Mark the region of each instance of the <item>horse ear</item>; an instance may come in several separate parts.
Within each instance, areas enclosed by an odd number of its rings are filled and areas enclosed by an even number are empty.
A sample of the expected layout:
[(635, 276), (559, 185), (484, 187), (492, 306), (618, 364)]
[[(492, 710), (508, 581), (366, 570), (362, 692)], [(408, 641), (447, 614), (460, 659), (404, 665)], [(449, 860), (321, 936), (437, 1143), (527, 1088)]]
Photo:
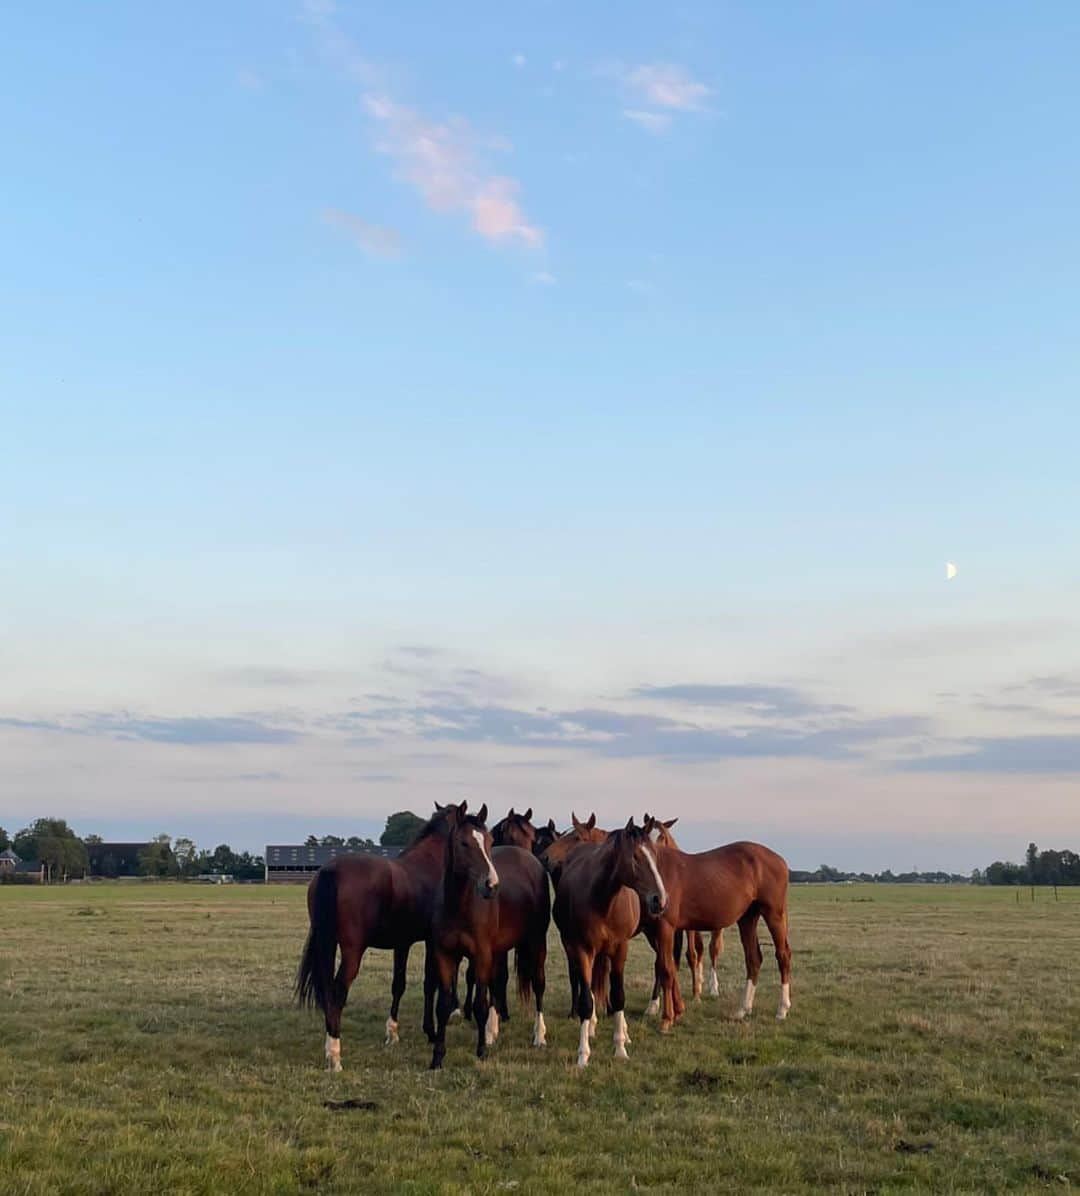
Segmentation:
[(678, 821), (678, 816), (672, 819), (667, 821), (662, 824), (665, 828), (669, 829), (675, 825)]
[(532, 817), (533, 813), (532, 807), (529, 807), (525, 813), (522, 816), (525, 821), (530, 821)]
[(572, 810), (572, 825), (575, 830), (580, 830), (585, 829), (583, 824), (577, 819), (576, 814)]
[(590, 816), (590, 817), (586, 826), (588, 830), (594, 829), (596, 825), (596, 816), (594, 811)]
[(467, 799), (464, 799), (457, 808), (458, 813), (461, 817), (465, 816), (467, 812), (467, 808), (468, 804)]
[(486, 803), (485, 803), (477, 814), (476, 817), (481, 824), (487, 823), (486, 822), (488, 810)]
[(626, 825), (625, 829), (627, 832), (631, 831), (635, 829), (634, 819), (634, 815), (631, 815)]
[(508, 812), (507, 818), (515, 818), (515, 811), (513, 806), (511, 806)]
[(552, 832), (556, 832), (556, 825), (553, 818), (549, 818), (549, 821), (547, 825), (547, 829)]

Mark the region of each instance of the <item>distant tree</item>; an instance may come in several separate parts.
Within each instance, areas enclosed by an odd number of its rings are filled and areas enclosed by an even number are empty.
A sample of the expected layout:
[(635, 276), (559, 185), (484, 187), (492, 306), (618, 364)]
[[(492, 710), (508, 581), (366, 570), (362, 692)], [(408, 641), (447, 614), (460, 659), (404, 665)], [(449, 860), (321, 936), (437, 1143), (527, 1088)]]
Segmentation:
[(89, 846), (102, 844), (103, 840), (101, 836), (96, 834), (87, 834), (83, 839), (84, 844)]
[(39, 818), (16, 835), (12, 846), (15, 853), (25, 860), (41, 860), (45, 867), (48, 880), (60, 880), (72, 875), (85, 873), (88, 861), (85, 845), (63, 819), (49, 818)]
[(305, 841), (305, 847), (316, 847), (320, 845), (320, 842), (317, 836), (313, 835), (309, 835)]
[(179, 872), (179, 866), (171, 845), (171, 837), (167, 834), (159, 834), (138, 853), (139, 874), (150, 877), (176, 877)]
[(409, 811), (399, 811), (389, 816), (379, 841), (382, 846), (395, 846), (404, 847), (411, 843), (417, 833), (427, 823), (424, 819)]
[(186, 878), (198, 874), (199, 855), (196, 845), (189, 837), (178, 837), (172, 847), (173, 853), (177, 864), (179, 875)]
[(345, 845), (345, 840), (339, 836), (327, 835), (322, 837), (319, 845), (326, 847), (339, 847)]
[(361, 850), (373, 848), (378, 845), (374, 841), (369, 838), (363, 838), (356, 836), (350, 836), (345, 842), (345, 846), (354, 850)]
[(11, 846), (11, 841), (6, 830), (2, 827), (0, 827), (0, 851), (8, 850)]
[(1026, 853), (1026, 879), (1030, 885), (1037, 883), (1039, 854), (1036, 844), (1032, 842), (1028, 845)]

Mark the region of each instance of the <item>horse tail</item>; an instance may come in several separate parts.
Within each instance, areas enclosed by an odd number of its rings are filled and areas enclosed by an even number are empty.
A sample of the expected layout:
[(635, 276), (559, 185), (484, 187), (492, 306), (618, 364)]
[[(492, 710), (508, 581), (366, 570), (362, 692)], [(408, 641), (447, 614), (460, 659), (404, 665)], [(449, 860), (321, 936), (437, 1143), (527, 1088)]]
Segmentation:
[(673, 957), (676, 970), (680, 966), (684, 943), (684, 931), (680, 929), (675, 931), (673, 946)]
[(310, 909), (310, 928), (300, 965), (295, 986), (296, 999), (301, 1006), (316, 1007), (326, 1014), (330, 1005), (338, 941), (337, 932), (337, 872), (330, 868), (321, 868), (316, 877)]
[(597, 955), (594, 961), (592, 976), (592, 991), (595, 1004), (603, 1009), (605, 1013), (609, 1012), (609, 982), (611, 961), (607, 955)]
[(518, 945), (515, 951), (515, 966), (517, 981), (517, 989), (520, 1001), (524, 1004), (530, 1000), (533, 992), (532, 979), (534, 973), (536, 960), (532, 945), (526, 941)]

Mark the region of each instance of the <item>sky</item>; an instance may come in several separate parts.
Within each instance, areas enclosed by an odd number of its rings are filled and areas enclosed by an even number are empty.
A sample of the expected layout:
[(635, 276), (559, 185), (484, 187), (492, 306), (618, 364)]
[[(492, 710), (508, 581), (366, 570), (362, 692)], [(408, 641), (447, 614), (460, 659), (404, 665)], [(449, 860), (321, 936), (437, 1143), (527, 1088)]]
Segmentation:
[(370, 4), (308, 0), (144, 5), (8, 5), (0, 16), (0, 217), (0, 824), (12, 831), (42, 813), (66, 817), (79, 831), (129, 839), (162, 831), (251, 849), (316, 833), (377, 833), (389, 811), (451, 800), (615, 823), (647, 811), (673, 818), (684, 848), (758, 838), (801, 867), (970, 869), (1038, 845), (1080, 848), (1080, 522), (1078, 365), (1080, 10), (1072, 3), (771, 2)]

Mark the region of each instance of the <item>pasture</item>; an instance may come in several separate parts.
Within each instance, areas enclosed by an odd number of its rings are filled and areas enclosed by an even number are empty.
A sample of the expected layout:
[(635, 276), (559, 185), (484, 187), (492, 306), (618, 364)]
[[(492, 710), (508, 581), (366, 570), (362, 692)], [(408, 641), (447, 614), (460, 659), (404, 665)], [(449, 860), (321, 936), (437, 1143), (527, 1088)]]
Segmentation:
[(744, 978), (737, 933), (730, 932), (721, 964), (721, 997), (689, 1005), (685, 1020), (667, 1037), (641, 1018), (651, 988), (652, 954), (635, 939), (628, 971), (629, 1061), (611, 1059), (611, 1021), (602, 1018), (590, 1068), (576, 1071), (577, 1024), (569, 1020), (564, 956), (551, 928), (546, 1051), (530, 1048), (531, 1015), (517, 1009), (486, 1064), (475, 1061), (473, 1033), (452, 1022), (445, 1071), (428, 1073), (430, 1049), (420, 1029), (422, 947), (413, 951), (398, 1048), (383, 1048), (391, 959), (386, 952), (369, 953), (344, 1015), (342, 1075), (323, 1072), (323, 1019), (291, 1005), (291, 986), (307, 926), (303, 887), (215, 888), (136, 883), (0, 890), (0, 1190), (7, 1192), (533, 1192), (675, 1190), (811, 1192), (1059, 1190), (1080, 1184), (1080, 890), (1040, 891), (1035, 902), (1004, 888), (848, 886), (797, 887), (792, 890), (793, 1011), (786, 1024), (774, 1021), (778, 974), (767, 944), (755, 1017), (743, 1025), (731, 1021)]

